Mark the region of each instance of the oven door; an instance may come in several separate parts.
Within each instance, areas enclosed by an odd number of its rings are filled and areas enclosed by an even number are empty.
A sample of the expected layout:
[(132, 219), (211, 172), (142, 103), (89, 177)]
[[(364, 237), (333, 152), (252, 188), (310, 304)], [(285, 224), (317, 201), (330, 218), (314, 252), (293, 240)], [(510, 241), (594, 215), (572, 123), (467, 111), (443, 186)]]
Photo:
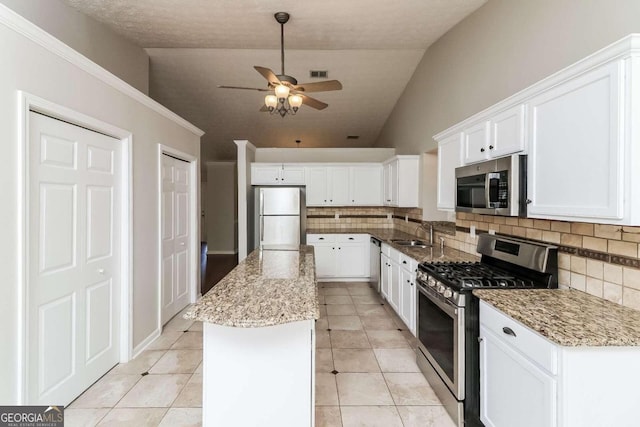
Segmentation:
[(437, 373), (458, 400), (463, 400), (465, 396), (465, 346), (464, 342), (465, 336), (465, 311), (463, 307), (458, 307), (443, 298), (432, 288), (427, 287), (423, 282), (418, 281), (418, 346)]

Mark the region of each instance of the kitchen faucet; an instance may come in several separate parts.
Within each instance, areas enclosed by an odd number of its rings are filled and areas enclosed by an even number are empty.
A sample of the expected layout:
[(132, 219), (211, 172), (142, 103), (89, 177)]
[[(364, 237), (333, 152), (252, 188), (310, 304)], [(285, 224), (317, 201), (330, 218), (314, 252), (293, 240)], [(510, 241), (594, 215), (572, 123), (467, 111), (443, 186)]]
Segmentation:
[[(433, 222), (429, 222), (429, 245), (433, 245), (433, 232), (434, 234)], [(414, 233), (413, 234), (417, 235), (418, 228), (419, 229), (423, 229), (423, 224), (421, 223), (414, 229)]]

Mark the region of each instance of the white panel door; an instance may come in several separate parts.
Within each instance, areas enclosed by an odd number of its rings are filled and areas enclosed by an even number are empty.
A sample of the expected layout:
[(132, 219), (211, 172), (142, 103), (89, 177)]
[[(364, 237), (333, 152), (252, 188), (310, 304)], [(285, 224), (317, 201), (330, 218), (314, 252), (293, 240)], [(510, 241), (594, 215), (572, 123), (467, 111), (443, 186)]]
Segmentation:
[(29, 259), (27, 297), (27, 404), (68, 404), (119, 361), (120, 275), (120, 142), (113, 138), (35, 113), (29, 113), (29, 188), (28, 249)]
[(161, 202), (162, 220), (162, 258), (161, 267), (162, 311), (162, 324), (166, 323), (189, 303), (189, 295), (191, 279), (190, 263), (191, 255), (190, 242), (191, 218), (189, 198), (190, 194), (190, 163), (163, 154), (162, 159), (162, 198)]

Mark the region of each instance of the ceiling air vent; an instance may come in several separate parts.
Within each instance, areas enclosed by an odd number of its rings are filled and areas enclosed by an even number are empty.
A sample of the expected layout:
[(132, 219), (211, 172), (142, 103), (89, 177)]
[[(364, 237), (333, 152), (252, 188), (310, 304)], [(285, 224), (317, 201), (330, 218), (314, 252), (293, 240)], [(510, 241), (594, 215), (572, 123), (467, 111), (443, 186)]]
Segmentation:
[(328, 71), (324, 70), (311, 70), (310, 73), (310, 77), (313, 78), (328, 78)]
[(359, 139), (359, 136), (357, 135), (349, 135), (348, 134), (347, 139), (355, 140)]

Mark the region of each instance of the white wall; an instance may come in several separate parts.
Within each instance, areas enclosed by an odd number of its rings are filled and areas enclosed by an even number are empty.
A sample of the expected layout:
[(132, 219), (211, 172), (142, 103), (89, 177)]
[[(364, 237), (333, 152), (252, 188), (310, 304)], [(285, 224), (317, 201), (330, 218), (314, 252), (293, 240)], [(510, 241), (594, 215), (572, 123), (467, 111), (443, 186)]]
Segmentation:
[(255, 162), (275, 163), (284, 162), (381, 162), (395, 156), (395, 149), (391, 148), (256, 148)]
[(206, 238), (209, 254), (237, 254), (236, 236), (237, 224), (237, 199), (236, 194), (237, 190), (236, 175), (236, 162), (206, 162), (207, 174), (207, 189), (205, 211), (205, 218)]
[(251, 217), (254, 207), (253, 198), (253, 194), (251, 190), (251, 171), (250, 164), (255, 161), (256, 155), (256, 147), (246, 140), (233, 140), (237, 147), (237, 204), (238, 208), (237, 213), (237, 218), (238, 222), (237, 229), (237, 239), (238, 261), (242, 261), (251, 251), (249, 248), (253, 246), (253, 224), (248, 223), (248, 219)]
[(143, 93), (148, 94), (149, 86), (149, 57), (144, 49), (112, 31), (105, 25), (83, 14), (59, 0), (0, 0), (0, 3), (4, 4), (19, 14), (82, 54), (111, 72)]
[[(0, 145), (5, 161), (0, 170), (0, 181), (2, 185), (3, 207), (0, 211), (0, 247), (2, 297), (0, 301), (0, 342), (2, 346), (0, 353), (0, 404), (12, 404), (17, 402), (19, 319), (21, 276), (21, 225), (22, 218), (21, 205), (23, 198), (21, 191), (21, 146), (19, 123), (18, 89), (133, 133), (132, 134), (132, 195), (133, 203), (132, 246), (132, 269), (133, 285), (132, 298), (133, 346), (138, 345), (158, 329), (159, 249), (158, 144), (163, 144), (199, 158), (200, 140), (198, 130), (133, 89), (129, 95), (126, 88), (119, 90), (113, 86), (123, 85), (119, 80), (109, 85), (102, 79), (34, 42), (42, 35), (35, 29), (0, 4), (0, 36), (3, 61), (0, 70)], [(20, 33), (23, 29), (29, 33), (30, 38)], [(58, 52), (65, 53), (61, 46)]]

